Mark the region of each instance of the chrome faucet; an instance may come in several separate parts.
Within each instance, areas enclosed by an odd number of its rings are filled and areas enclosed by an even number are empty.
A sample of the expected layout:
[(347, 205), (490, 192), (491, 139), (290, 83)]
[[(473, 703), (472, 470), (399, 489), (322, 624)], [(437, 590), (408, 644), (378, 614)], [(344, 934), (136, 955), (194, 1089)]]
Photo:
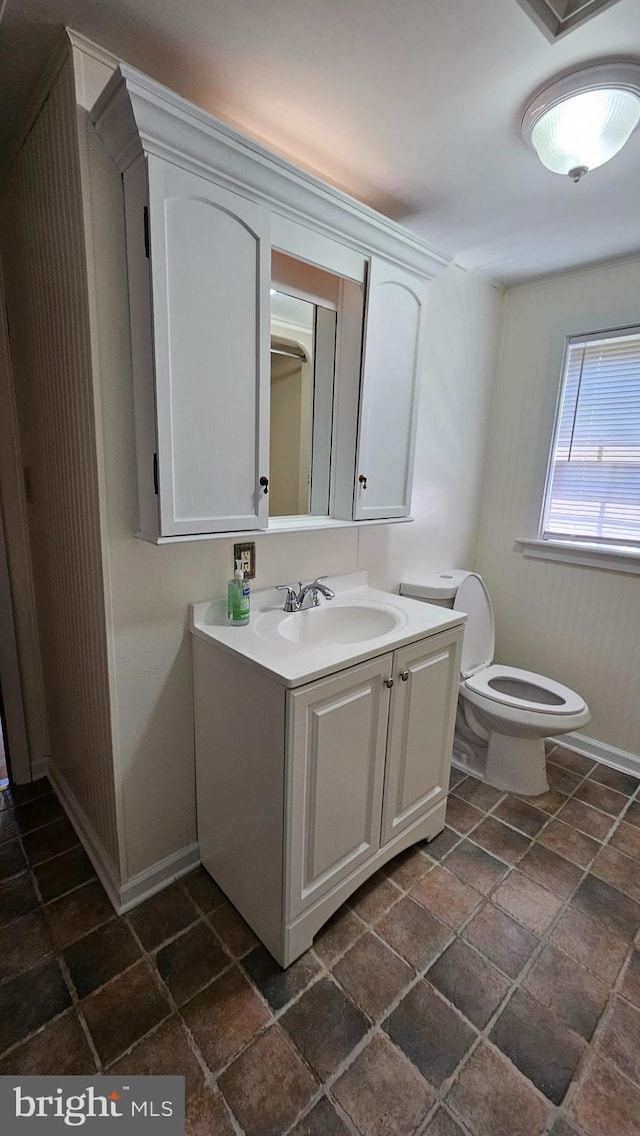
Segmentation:
[(325, 599), (334, 599), (335, 592), (320, 581), (327, 579), (327, 576), (320, 576), (313, 582), (300, 587), (297, 599), (298, 610), (303, 610), (306, 608), (320, 606), (319, 593), (323, 595)]
[(319, 593), (327, 599), (334, 598), (336, 592), (322, 582), (328, 576), (319, 576), (314, 582), (304, 585), (299, 581), (298, 591), (291, 585), (278, 585), (276, 590), (287, 590), (284, 605), (284, 612), (295, 612), (319, 606)]

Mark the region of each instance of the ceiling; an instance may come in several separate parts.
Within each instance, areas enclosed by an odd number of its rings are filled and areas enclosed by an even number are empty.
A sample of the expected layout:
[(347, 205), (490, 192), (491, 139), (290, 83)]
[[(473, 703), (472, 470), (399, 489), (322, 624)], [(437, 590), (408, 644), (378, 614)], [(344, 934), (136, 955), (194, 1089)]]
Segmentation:
[(640, 129), (617, 157), (576, 184), (544, 169), (519, 136), (520, 110), (538, 86), (571, 66), (610, 56), (640, 56), (640, 0), (621, 0), (563, 38), (550, 43), (516, 0), (263, 0), (5, 0), (0, 9), (0, 146), (10, 135), (64, 24), (68, 25), (303, 166), (411, 228), (458, 263), (505, 285), (590, 263), (640, 252)]

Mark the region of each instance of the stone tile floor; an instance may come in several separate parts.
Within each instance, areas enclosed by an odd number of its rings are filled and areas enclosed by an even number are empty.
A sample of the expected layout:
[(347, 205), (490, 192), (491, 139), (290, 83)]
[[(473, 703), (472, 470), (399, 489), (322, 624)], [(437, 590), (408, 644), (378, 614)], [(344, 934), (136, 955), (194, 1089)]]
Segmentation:
[(445, 831), (434, 841), (401, 855), (354, 895), (316, 939), (312, 950), (283, 973), (204, 871), (198, 870), (118, 919), (46, 780), (0, 798), (0, 1073), (183, 1073), (187, 1081), (188, 1133), (201, 1136), (330, 1136), (637, 1136), (640, 1129), (640, 797), (636, 780), (556, 746), (549, 755), (550, 792), (524, 801), (453, 772)]

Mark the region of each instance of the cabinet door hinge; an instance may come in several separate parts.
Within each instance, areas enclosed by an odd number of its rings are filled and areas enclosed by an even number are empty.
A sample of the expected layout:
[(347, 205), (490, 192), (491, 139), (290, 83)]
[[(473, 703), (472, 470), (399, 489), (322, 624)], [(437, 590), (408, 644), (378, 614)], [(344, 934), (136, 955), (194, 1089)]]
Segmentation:
[(143, 212), (144, 236), (145, 255), (148, 260), (149, 259), (150, 251), (149, 224), (149, 218), (148, 207), (144, 206)]
[(154, 452), (153, 459), (153, 471), (154, 491), (155, 495), (158, 495), (158, 461), (157, 452)]

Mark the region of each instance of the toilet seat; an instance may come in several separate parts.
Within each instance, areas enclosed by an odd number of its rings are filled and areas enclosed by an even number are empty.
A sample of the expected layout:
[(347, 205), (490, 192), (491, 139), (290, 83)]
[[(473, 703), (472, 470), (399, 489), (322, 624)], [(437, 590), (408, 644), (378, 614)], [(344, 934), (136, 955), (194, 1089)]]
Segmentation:
[[(462, 686), (478, 695), (503, 705), (551, 716), (573, 715), (581, 713), (585, 708), (585, 703), (581, 696), (569, 688), (545, 676), (518, 668), (500, 665), (489, 665), (463, 680)], [(500, 689), (499, 683), (520, 685), (535, 688), (529, 693), (534, 694), (536, 688), (550, 697), (548, 701), (516, 695)]]

